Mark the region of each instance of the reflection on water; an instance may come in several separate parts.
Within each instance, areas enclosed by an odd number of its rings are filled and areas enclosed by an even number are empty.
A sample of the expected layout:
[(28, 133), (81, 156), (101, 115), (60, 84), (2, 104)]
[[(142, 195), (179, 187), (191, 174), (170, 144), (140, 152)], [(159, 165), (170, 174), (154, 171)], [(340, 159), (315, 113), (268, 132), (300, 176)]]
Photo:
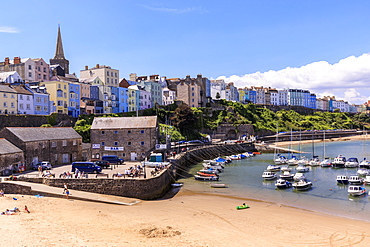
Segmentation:
[[(336, 176), (343, 174), (349, 176), (356, 173), (356, 168), (336, 169), (317, 167), (311, 167), (310, 171), (305, 173), (306, 178), (313, 183), (312, 189), (305, 191), (295, 191), (291, 188), (277, 190), (275, 187), (275, 180), (269, 181), (264, 181), (261, 176), (266, 167), (273, 163), (273, 154), (263, 154), (247, 159), (234, 161), (225, 168), (224, 172), (220, 174), (220, 179), (218, 183), (223, 183), (227, 184), (228, 188), (210, 188), (210, 182), (197, 181), (193, 178), (183, 179), (185, 184), (184, 189), (198, 192), (213, 193), (268, 201), (336, 215), (370, 221), (370, 196), (366, 195), (357, 197), (349, 196), (347, 191), (348, 185), (336, 184)], [(370, 158), (370, 145), (366, 151), (367, 142), (361, 141), (348, 141), (346, 142), (326, 142), (326, 157), (335, 157), (340, 154), (346, 157), (357, 157), (360, 161), (365, 157)], [(314, 153), (322, 158), (323, 154), (323, 143), (315, 143)], [(305, 154), (306, 157), (312, 157), (312, 144), (301, 145), (301, 150), (308, 153)], [(201, 169), (201, 163), (191, 168), (189, 172), (192, 174)], [(292, 146), (292, 148), (298, 150), (299, 146)], [(366, 190), (370, 190), (370, 186), (366, 186)], [(296, 172), (293, 166), (292, 174)]]

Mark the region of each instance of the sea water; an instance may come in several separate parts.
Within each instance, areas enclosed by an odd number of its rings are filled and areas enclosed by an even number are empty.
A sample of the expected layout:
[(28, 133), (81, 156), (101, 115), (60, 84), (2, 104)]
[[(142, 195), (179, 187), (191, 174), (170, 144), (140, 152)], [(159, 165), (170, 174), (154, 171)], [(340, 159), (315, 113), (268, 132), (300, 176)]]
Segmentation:
[[(370, 221), (370, 197), (368, 194), (361, 196), (349, 196), (347, 190), (349, 185), (341, 185), (337, 184), (336, 179), (337, 175), (356, 175), (357, 168), (348, 168), (336, 169), (320, 167), (310, 167), (310, 171), (305, 173), (306, 178), (314, 184), (311, 190), (296, 192), (292, 188), (284, 189), (276, 189), (274, 184), (276, 180), (268, 181), (263, 180), (261, 176), (266, 169), (268, 165), (273, 164), (274, 154), (267, 153), (241, 160), (234, 160), (224, 168), (224, 172), (220, 173), (220, 180), (217, 182), (209, 182), (196, 180), (192, 177), (185, 179), (181, 179), (184, 184), (184, 189), (200, 193), (211, 193), (248, 199), (248, 198), (266, 201), (334, 215), (356, 219)], [(356, 157), (361, 161), (365, 157), (370, 160), (370, 141), (323, 142), (312, 144), (299, 145), (294, 145), (290, 148), (306, 152), (300, 156), (305, 156), (310, 159), (314, 154), (323, 159), (324, 153), (324, 143), (325, 145), (325, 157), (329, 157), (333, 158), (341, 154), (347, 158)], [(202, 164), (197, 164), (189, 170), (189, 174), (194, 174), (202, 168)], [(211, 188), (210, 183), (225, 183), (228, 188)], [(295, 173), (295, 167), (291, 166), (292, 169), (291, 173)], [(364, 186), (369, 192), (370, 186)], [(288, 156), (291, 154), (284, 154), (283, 155)]]

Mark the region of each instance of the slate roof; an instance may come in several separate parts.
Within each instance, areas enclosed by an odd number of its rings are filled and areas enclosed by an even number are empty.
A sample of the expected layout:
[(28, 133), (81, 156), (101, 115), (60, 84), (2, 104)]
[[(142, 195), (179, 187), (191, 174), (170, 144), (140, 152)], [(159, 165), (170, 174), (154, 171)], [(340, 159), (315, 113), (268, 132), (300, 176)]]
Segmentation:
[(94, 120), (92, 124), (91, 129), (126, 129), (147, 128), (153, 128), (157, 127), (157, 116), (145, 116), (143, 117), (98, 117), (94, 118)]
[(15, 93), (17, 92), (8, 85), (0, 85), (0, 91), (2, 92)]
[(52, 140), (57, 140), (78, 139), (82, 137), (72, 128), (68, 127), (7, 127), (8, 130), (20, 139), (25, 142), (35, 141)]
[(23, 151), (11, 143), (7, 140), (3, 138), (0, 138), (0, 155), (3, 154), (9, 154), (22, 152)]

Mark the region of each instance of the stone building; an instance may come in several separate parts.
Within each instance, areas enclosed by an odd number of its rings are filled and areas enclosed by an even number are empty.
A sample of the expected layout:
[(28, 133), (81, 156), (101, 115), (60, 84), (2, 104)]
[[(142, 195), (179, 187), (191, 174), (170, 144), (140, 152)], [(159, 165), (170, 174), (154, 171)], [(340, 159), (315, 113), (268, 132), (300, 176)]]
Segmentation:
[(157, 116), (147, 116), (143, 117), (103, 117), (95, 118), (91, 127), (92, 159), (99, 159), (104, 155), (116, 155), (121, 158), (132, 161), (139, 160), (143, 160), (155, 147), (158, 137), (158, 127)]
[(74, 161), (82, 160), (82, 137), (72, 128), (66, 127), (54, 128), (32, 127), (6, 127), (0, 131), (0, 137), (5, 138), (24, 152), (24, 160), (28, 169), (32, 164), (36, 164), (40, 161), (49, 161), (53, 166), (57, 165), (68, 164)]
[(0, 175), (7, 175), (3, 173), (5, 170), (18, 171), (19, 171), (24, 164), (24, 156), (23, 151), (4, 138), (0, 138)]

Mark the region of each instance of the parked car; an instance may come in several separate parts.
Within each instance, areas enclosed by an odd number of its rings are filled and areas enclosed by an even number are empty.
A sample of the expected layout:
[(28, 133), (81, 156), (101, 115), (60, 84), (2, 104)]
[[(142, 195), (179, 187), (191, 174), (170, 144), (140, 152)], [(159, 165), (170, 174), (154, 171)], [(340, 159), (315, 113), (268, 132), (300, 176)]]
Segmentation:
[(103, 168), (109, 168), (110, 164), (109, 161), (105, 160), (98, 160), (94, 162), (96, 163), (95, 164)]
[(187, 142), (190, 143), (197, 143), (202, 144), (204, 143), (200, 140), (191, 140)]
[(51, 170), (52, 168), (52, 164), (51, 166), (50, 162), (46, 161), (41, 161), (43, 162), (38, 162), (38, 163), (33, 165), (32, 168), (34, 170), (38, 170), (39, 166), (41, 166), (42, 170)]
[(120, 158), (116, 155), (104, 155), (106, 156), (102, 156), (102, 160), (108, 161), (109, 163), (114, 164), (123, 164), (124, 162), (124, 160)]
[(74, 173), (76, 170), (77, 169), (82, 172), (82, 171), (86, 173), (100, 173), (102, 170), (102, 168), (94, 163), (95, 162), (73, 162), (72, 165), (72, 172)]

